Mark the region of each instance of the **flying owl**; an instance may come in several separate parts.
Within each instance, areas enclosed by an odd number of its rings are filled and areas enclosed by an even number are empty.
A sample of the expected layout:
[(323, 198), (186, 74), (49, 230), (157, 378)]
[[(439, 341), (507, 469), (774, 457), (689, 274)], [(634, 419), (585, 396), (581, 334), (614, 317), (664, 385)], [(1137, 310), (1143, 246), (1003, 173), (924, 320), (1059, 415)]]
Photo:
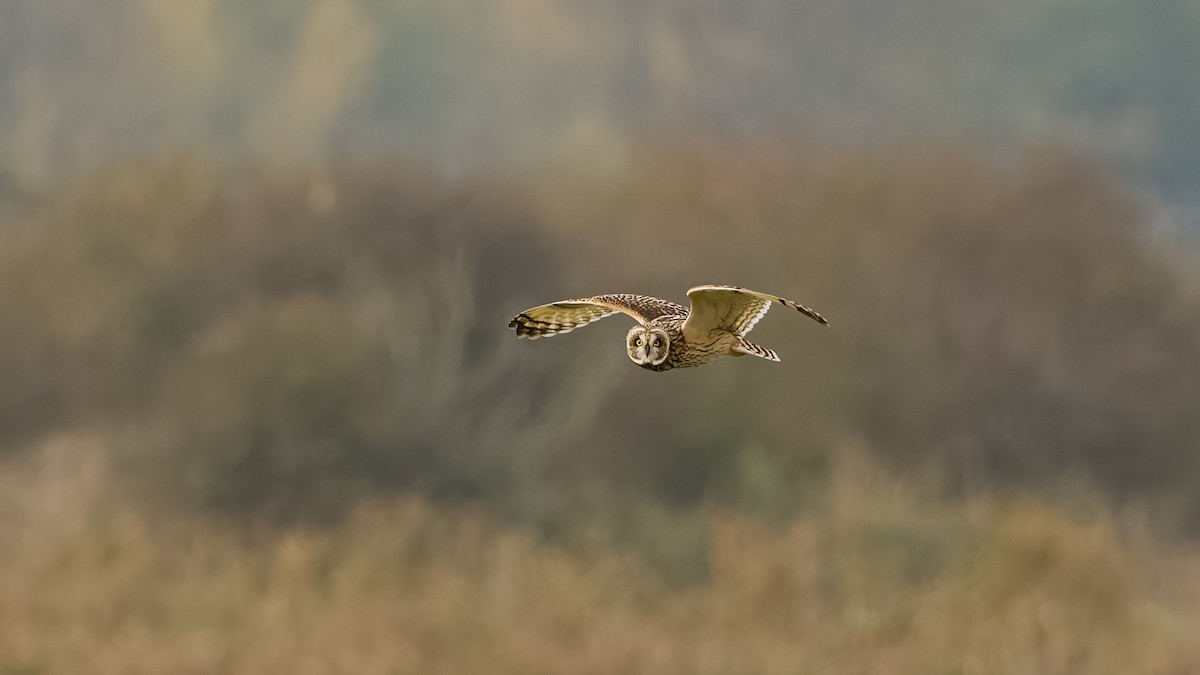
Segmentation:
[(773, 361), (780, 361), (776, 352), (751, 342), (745, 337), (775, 302), (795, 309), (823, 325), (829, 322), (812, 309), (781, 297), (734, 286), (702, 285), (689, 289), (690, 309), (659, 298), (633, 294), (615, 294), (560, 301), (531, 308), (517, 315), (509, 323), (519, 337), (534, 339), (567, 333), (579, 327), (619, 312), (629, 315), (639, 322), (629, 332), (626, 339), (627, 354), (634, 363), (648, 370), (659, 371), (703, 365), (723, 355), (742, 356), (748, 354)]

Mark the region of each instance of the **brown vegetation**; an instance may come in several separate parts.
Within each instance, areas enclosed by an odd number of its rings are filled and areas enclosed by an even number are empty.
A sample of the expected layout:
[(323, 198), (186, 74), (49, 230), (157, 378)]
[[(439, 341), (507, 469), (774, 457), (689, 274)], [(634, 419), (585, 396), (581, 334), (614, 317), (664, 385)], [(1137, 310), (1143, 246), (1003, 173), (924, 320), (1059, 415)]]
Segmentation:
[(362, 503), (337, 529), (294, 528), (246, 539), (204, 520), (162, 521), (105, 496), (105, 467), (85, 438), (69, 437), (50, 441), (37, 462), (6, 466), (0, 520), (0, 673), (632, 673), (1082, 673), (1188, 673), (1200, 668), (1200, 557), (1125, 534), (1101, 511), (1066, 513), (1029, 503), (969, 503), (967, 509), (932, 506), (861, 462), (845, 468), (835, 480), (836, 497), (814, 513), (775, 529), (722, 510), (701, 516), (712, 569), (705, 584), (676, 588), (634, 556), (580, 544), (551, 546), (474, 508), (436, 508), (412, 498)]
[[(1086, 165), (1043, 151), (1004, 169), (945, 149), (852, 154), (793, 143), (759, 147), (651, 147), (620, 168), (565, 168), (539, 176), (447, 182), (397, 160), (285, 172), (184, 157), (111, 166), (61, 193), (25, 193), (5, 203), (0, 251), (0, 446), (5, 456), (0, 549), (0, 672), (795, 672), (1190, 672), (1197, 669), (1196, 558), (1186, 544), (1199, 509), (1195, 449), (1200, 443), (1200, 302), (1191, 253), (1169, 250), (1137, 202)], [(721, 362), (698, 374), (647, 375), (628, 364), (619, 346), (624, 327), (603, 322), (563, 339), (518, 344), (503, 327), (514, 310), (561, 296), (632, 290), (679, 299), (689, 284), (735, 282), (803, 299), (832, 318), (828, 331), (773, 314), (755, 333), (783, 356), (783, 364)]]
[[(840, 447), (863, 447), (894, 468), (934, 477), (954, 493), (977, 494), (1015, 484), (1053, 489), (1063, 481), (1092, 483), (1113, 494), (1194, 518), (1200, 419), (1200, 298), (1189, 255), (1167, 251), (1134, 202), (1089, 168), (1050, 153), (1032, 154), (1013, 169), (996, 169), (949, 151), (848, 155), (795, 144), (772, 149), (666, 147), (646, 153), (619, 173), (564, 170), (542, 179), (446, 183), (399, 163), (364, 164), (288, 174), (225, 168), (188, 158), (110, 167), (61, 197), (30, 197), (7, 217), (0, 259), (0, 336), (4, 343), (0, 414), (7, 452), (59, 429), (95, 429), (109, 438), (132, 483), (181, 505), (282, 517), (328, 517), (361, 495), (416, 490), (433, 497), (482, 499), (523, 520), (556, 529), (555, 519), (649, 500), (684, 509), (712, 500), (778, 515), (799, 512), (819, 488), (824, 467)], [(514, 309), (562, 296), (631, 291), (678, 299), (690, 284), (736, 282), (796, 296), (831, 316), (834, 328), (819, 331), (778, 316), (757, 330), (785, 358), (781, 367), (729, 363), (682, 387), (679, 375), (648, 379), (627, 368), (607, 323), (536, 347), (515, 343), (503, 328)]]

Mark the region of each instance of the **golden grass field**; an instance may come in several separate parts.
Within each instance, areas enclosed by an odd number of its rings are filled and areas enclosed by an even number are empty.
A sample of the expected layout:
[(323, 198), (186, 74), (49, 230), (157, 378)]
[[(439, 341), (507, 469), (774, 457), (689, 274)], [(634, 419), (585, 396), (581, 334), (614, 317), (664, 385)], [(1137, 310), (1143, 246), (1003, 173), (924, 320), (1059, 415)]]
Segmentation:
[(1200, 553), (1154, 544), (1150, 535), (1096, 507), (1061, 509), (1033, 502), (980, 500), (955, 506), (928, 504), (869, 468), (841, 472), (824, 506), (812, 514), (775, 527), (719, 510), (703, 514), (708, 550), (708, 578), (686, 585), (668, 583), (633, 551), (610, 547), (544, 543), (473, 508), (439, 506), (411, 498), (366, 502), (340, 526), (257, 534), (236, 526), (136, 510), (126, 498), (109, 493), (106, 463), (80, 439), (59, 438), (31, 459), (4, 467), (0, 504), (0, 671), (5, 675), (76, 673), (296, 673), (965, 673), (1200, 673)]

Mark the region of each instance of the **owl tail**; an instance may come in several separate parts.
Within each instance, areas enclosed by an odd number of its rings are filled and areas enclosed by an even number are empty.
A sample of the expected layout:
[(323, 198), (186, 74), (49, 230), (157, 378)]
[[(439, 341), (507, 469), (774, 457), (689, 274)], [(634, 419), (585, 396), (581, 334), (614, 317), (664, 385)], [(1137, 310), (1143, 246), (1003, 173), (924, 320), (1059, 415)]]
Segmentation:
[(731, 349), (734, 355), (750, 354), (771, 361), (779, 362), (780, 359), (776, 352), (772, 350), (753, 343), (746, 339), (739, 336), (738, 341)]

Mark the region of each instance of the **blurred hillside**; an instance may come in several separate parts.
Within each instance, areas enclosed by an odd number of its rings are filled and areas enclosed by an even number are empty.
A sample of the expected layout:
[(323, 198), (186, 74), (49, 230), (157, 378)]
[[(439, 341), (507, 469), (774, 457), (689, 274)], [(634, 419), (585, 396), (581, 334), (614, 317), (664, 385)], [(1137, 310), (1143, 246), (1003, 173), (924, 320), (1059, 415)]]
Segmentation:
[(164, 3), (147, 0), (18, 0), (0, 6), (0, 166), (11, 182), (35, 184), (78, 174), (114, 158), (187, 146), (219, 149), (228, 156), (287, 162), (397, 149), (456, 175), (490, 167), (533, 166), (557, 156), (603, 166), (652, 137), (686, 135), (734, 141), (801, 136), (869, 146), (922, 139), (973, 145), (982, 153), (1004, 160), (1028, 142), (1052, 142), (1091, 159), (1105, 161), (1184, 206), (1194, 208), (1200, 146), (1200, 95), (1191, 78), (1200, 66), (1200, 6), (1193, 0), (1151, 0), (1137, 3), (923, 0), (914, 2), (753, 0), (733, 6), (719, 0), (616, 1), (476, 0), (267, 0), (251, 3), (210, 0)]
[[(814, 148), (669, 146), (644, 153), (621, 172), (557, 170), (536, 177), (447, 182), (400, 161), (358, 162), (293, 172), (226, 166), (192, 157), (111, 165), (65, 192), (30, 197), (6, 216), (0, 258), (0, 333), (5, 385), (0, 390), (2, 445), (10, 454), (64, 430), (91, 436), (121, 464), (126, 486), (182, 507), (287, 520), (328, 519), (362, 496), (414, 491), (438, 499), (481, 501), (509, 517), (555, 532), (588, 515), (628, 524), (635, 538), (642, 507), (683, 518), (695, 506), (717, 502), (769, 517), (789, 517), (818, 501), (830, 457), (846, 451), (870, 454), (900, 474), (936, 484), (948, 495), (979, 496), (1014, 486), (1050, 494), (1072, 483), (1144, 504), (1193, 528), (1200, 520), (1196, 450), (1200, 440), (1200, 294), (1193, 253), (1173, 249), (1149, 228), (1136, 201), (1084, 164), (1042, 151), (1000, 170), (955, 152), (852, 153)], [(774, 313), (755, 333), (783, 355), (784, 365), (722, 361), (683, 386), (679, 373), (653, 377), (630, 366), (620, 348), (624, 322), (603, 323), (560, 340), (518, 343), (504, 325), (521, 308), (562, 297), (629, 290), (680, 299), (689, 284), (731, 281), (795, 296), (831, 317), (829, 330)]]

